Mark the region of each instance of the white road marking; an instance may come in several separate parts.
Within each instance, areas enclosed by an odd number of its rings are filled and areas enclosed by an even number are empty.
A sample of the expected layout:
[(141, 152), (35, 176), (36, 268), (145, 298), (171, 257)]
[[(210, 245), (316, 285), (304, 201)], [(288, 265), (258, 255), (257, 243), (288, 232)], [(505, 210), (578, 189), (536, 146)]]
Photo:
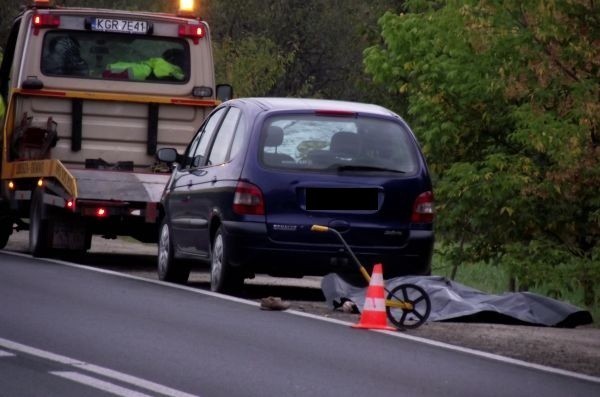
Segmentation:
[(127, 397), (152, 397), (152, 396), (129, 389), (82, 374), (76, 372), (62, 371), (64, 372), (59, 371), (55, 372), (50, 372), (50, 374), (66, 379), (110, 393), (118, 396)]
[(195, 395), (187, 393), (153, 382), (126, 374), (106, 368), (50, 352), (42, 350), (5, 339), (0, 338), (0, 346), (11, 350), (35, 356), (44, 359), (76, 368), (81, 370), (90, 372), (112, 379), (167, 396), (174, 397), (198, 397)]
[(14, 354), (6, 351), (0, 350), (0, 358), (5, 357), (13, 357), (16, 355)]
[[(371, 330), (369, 331), (382, 333), (403, 339), (407, 339), (416, 342), (449, 350), (468, 354), (500, 362), (527, 368), (597, 383), (600, 383), (600, 377), (593, 376), (528, 362), (478, 350), (463, 347), (414, 336), (399, 332), (380, 330)], [(154, 284), (218, 298), (257, 307), (261, 305), (257, 302), (251, 301), (218, 293), (156, 280), (121, 273), (53, 259), (42, 259), (50, 262), (81, 269)], [(324, 317), (308, 313), (292, 310), (286, 310), (286, 312), (295, 315), (346, 326), (350, 326), (354, 323)], [(5, 254), (29, 258), (33, 258), (31, 255), (22, 253), (3, 251)]]

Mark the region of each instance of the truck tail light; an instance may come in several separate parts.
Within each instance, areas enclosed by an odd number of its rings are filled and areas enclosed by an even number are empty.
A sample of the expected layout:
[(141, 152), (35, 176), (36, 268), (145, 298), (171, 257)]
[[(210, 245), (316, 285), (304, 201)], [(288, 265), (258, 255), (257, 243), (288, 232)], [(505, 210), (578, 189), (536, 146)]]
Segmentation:
[(243, 215), (265, 215), (263, 196), (261, 190), (255, 185), (245, 182), (239, 181), (235, 190), (233, 204), (233, 210), (236, 214)]
[(191, 38), (193, 40), (194, 44), (198, 44), (199, 40), (205, 36), (207, 28), (205, 24), (201, 23), (197, 24), (183, 24), (179, 25), (179, 37)]
[(108, 213), (106, 209), (104, 208), (97, 208), (95, 213), (97, 217), (104, 217), (108, 215)]
[(32, 25), (34, 29), (34, 34), (37, 35), (40, 28), (55, 28), (60, 26), (60, 16), (56, 15), (48, 14), (34, 14), (32, 21)]
[(420, 194), (415, 200), (412, 213), (411, 220), (412, 223), (432, 223), (434, 218), (434, 205), (433, 194), (431, 191), (427, 191)]

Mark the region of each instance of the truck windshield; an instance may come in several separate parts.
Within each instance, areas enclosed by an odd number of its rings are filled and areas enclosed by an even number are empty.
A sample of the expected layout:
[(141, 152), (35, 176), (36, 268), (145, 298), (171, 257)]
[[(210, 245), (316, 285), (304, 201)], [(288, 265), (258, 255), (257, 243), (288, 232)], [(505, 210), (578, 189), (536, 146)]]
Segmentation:
[(55, 30), (46, 32), (44, 37), (41, 64), (42, 73), (51, 76), (74, 77), (74, 76), (95, 79), (122, 80), (143, 82), (176, 83), (186, 83), (189, 78), (190, 63), (189, 47), (184, 39), (173, 38), (99, 32)]

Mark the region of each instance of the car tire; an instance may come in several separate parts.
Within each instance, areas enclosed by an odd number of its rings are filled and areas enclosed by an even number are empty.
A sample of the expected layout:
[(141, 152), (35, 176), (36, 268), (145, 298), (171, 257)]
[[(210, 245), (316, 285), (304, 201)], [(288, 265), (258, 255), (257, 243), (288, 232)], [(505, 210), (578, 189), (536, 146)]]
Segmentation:
[(229, 255), (228, 247), (225, 242), (224, 235), (222, 227), (219, 227), (213, 239), (211, 253), (210, 276), (210, 281), (211, 291), (223, 293), (234, 293), (239, 292), (242, 288), (244, 280), (239, 271), (231, 266), (228, 259)]
[(174, 246), (172, 240), (172, 234), (166, 218), (162, 222), (159, 234), (158, 249), (158, 256), (157, 260), (158, 264), (158, 276), (160, 280), (174, 283), (183, 284), (188, 281), (191, 269), (190, 264), (176, 258), (174, 254)]
[(47, 209), (44, 203), (44, 195), (45, 193), (43, 188), (38, 188), (33, 192), (30, 206), (29, 229), (29, 249), (31, 254), (36, 257), (43, 256), (47, 254), (50, 245), (49, 242), (49, 222), (46, 218), (46, 213)]

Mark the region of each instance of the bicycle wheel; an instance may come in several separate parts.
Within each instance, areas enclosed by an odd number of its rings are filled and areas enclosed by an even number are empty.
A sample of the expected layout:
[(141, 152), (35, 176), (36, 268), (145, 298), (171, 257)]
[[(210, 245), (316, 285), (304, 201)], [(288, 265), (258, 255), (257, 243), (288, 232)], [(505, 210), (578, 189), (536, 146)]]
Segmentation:
[[(401, 284), (393, 289), (388, 293), (386, 305), (386, 311), (388, 319), (397, 327), (401, 329), (405, 328), (412, 329), (416, 328), (423, 324), (429, 317), (431, 309), (431, 304), (429, 296), (424, 289), (414, 284)], [(412, 308), (407, 308), (403, 303), (408, 303)]]

